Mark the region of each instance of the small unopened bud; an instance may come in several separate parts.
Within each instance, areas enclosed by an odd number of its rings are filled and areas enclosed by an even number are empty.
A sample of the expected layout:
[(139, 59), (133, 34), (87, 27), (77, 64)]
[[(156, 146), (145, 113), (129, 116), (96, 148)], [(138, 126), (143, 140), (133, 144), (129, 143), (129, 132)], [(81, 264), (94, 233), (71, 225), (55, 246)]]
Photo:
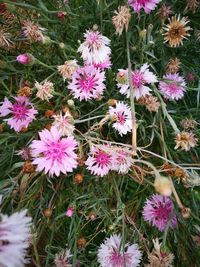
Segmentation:
[(74, 106), (74, 101), (71, 99), (70, 98), (67, 102), (68, 106), (70, 107), (74, 107), (75, 105)]
[(79, 173), (77, 174), (76, 174), (74, 178), (74, 182), (77, 184), (81, 184), (83, 181), (83, 175)]
[(82, 237), (78, 239), (77, 243), (78, 247), (82, 249), (83, 248), (85, 247), (87, 242), (85, 238), (83, 237)]
[(141, 39), (142, 37), (142, 39), (146, 37), (147, 32), (145, 28), (144, 30), (140, 31), (139, 35)]
[(60, 41), (59, 46), (61, 49), (65, 49), (65, 45), (62, 41), (61, 43)]
[(31, 88), (27, 86), (25, 86), (21, 88), (18, 90), (18, 96), (24, 96), (29, 97), (31, 94)]
[(115, 99), (109, 99), (107, 103), (108, 103), (108, 106), (115, 106), (117, 102)]
[(66, 216), (68, 217), (72, 217), (74, 212), (74, 207), (69, 207), (66, 212)]
[(97, 31), (98, 30), (98, 26), (99, 25), (95, 24), (93, 26), (93, 31)]
[(181, 211), (182, 217), (186, 219), (190, 217), (191, 212), (190, 208), (184, 207), (183, 207)]
[(23, 166), (23, 172), (26, 173), (34, 173), (35, 171), (35, 166), (29, 161), (25, 161), (25, 162)]
[(155, 191), (160, 194), (164, 196), (170, 196), (172, 193), (172, 186), (171, 182), (167, 177), (161, 176), (160, 177), (156, 177), (156, 178), (154, 182)]
[(33, 59), (33, 56), (29, 54), (21, 54), (16, 57), (16, 61), (24, 65), (28, 65), (28, 64), (32, 63)]
[(48, 110), (46, 111), (45, 112), (45, 117), (47, 118), (51, 118), (54, 114), (55, 116), (55, 114), (54, 110)]
[(94, 212), (90, 212), (88, 216), (88, 218), (92, 221), (94, 221), (96, 218), (96, 213)]
[(45, 214), (43, 215), (47, 218), (50, 218), (52, 214), (52, 208), (48, 208), (46, 209), (45, 209), (43, 213)]

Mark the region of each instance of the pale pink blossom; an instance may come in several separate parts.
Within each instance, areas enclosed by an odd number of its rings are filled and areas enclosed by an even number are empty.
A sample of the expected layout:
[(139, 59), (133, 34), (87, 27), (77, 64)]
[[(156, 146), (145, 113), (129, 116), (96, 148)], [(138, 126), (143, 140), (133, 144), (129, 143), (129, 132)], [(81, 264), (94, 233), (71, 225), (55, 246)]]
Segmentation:
[(144, 9), (145, 13), (147, 13), (147, 14), (154, 10), (159, 2), (161, 2), (161, 0), (128, 0), (129, 5), (133, 8), (135, 12), (140, 13), (141, 9)]
[(0, 117), (4, 117), (8, 115), (12, 116), (8, 119), (4, 119), (11, 128), (12, 129), (13, 129), (17, 132), (21, 131), (23, 128), (27, 128), (31, 122), (35, 119), (35, 115), (37, 114), (37, 110), (36, 110), (26, 96), (19, 96), (18, 97), (14, 97), (15, 102), (11, 103), (6, 97), (4, 101), (0, 107)]
[(31, 236), (31, 218), (26, 215), (27, 211), (23, 210), (24, 211), (16, 212), (9, 216), (0, 214), (0, 266), (5, 267), (24, 267), (28, 261), (26, 258), (27, 250), (29, 246), (29, 240)]
[(166, 99), (173, 100), (178, 100), (184, 97), (185, 89), (186, 84), (184, 78), (177, 73), (172, 74), (170, 73), (168, 74), (167, 74), (163, 77), (164, 81), (161, 81), (159, 84), (159, 88), (161, 92), (162, 92)]
[(130, 245), (131, 244), (127, 243), (123, 246), (122, 241), (122, 237), (119, 235), (114, 234), (105, 240), (101, 245), (98, 251), (98, 263), (99, 261), (101, 267), (125, 267), (123, 266), (130, 267), (135, 267), (139, 266), (142, 257), (142, 253), (140, 251), (138, 247), (138, 244), (134, 244)]
[(64, 249), (66, 250), (62, 250), (60, 253), (56, 254), (54, 262), (55, 263), (55, 267), (71, 267), (72, 265), (70, 263), (70, 259), (73, 255), (71, 253), (69, 249)]
[(69, 83), (68, 88), (72, 93), (74, 97), (74, 98), (78, 98), (80, 101), (85, 100), (96, 99), (103, 95), (103, 94), (105, 87), (104, 81), (105, 79), (105, 73), (99, 69), (98, 69), (91, 65), (92, 66), (86, 66), (77, 68), (75, 72), (73, 73), (72, 77), (72, 81)]
[(94, 62), (93, 66), (100, 69), (101, 70), (110, 69), (112, 64), (110, 59), (109, 56), (106, 60), (101, 63), (95, 64)]
[(64, 61), (66, 62), (62, 65), (57, 66), (58, 71), (61, 76), (62, 76), (64, 81), (70, 79), (71, 79), (72, 76), (75, 71), (78, 67), (77, 61), (75, 60), (67, 60), (69, 61)]
[(74, 213), (74, 208), (73, 207), (69, 207), (66, 212), (66, 216), (68, 217), (72, 217)]
[(74, 124), (74, 121), (72, 115), (71, 116), (70, 112), (66, 111), (64, 115), (63, 116), (61, 111), (60, 114), (56, 115), (53, 116), (54, 120), (53, 124), (61, 134), (63, 136), (72, 136), (75, 128), (73, 122)]
[(53, 83), (47, 80), (46, 80), (42, 83), (36, 82), (34, 85), (37, 90), (36, 96), (42, 100), (46, 100), (49, 101), (49, 99), (53, 97), (54, 87)]
[(124, 135), (125, 135), (132, 130), (132, 122), (131, 111), (130, 107), (122, 102), (117, 102), (115, 107), (109, 107), (109, 114), (114, 121), (116, 121), (113, 124), (113, 128), (114, 128), (118, 131), (121, 136)]
[(40, 172), (44, 171), (46, 175), (48, 172), (50, 176), (54, 175), (58, 176), (62, 173), (65, 174), (68, 172), (72, 172), (77, 166), (77, 156), (74, 151), (77, 147), (77, 143), (73, 137), (61, 138), (61, 134), (54, 125), (50, 130), (45, 129), (40, 132), (39, 133), (40, 140), (33, 140), (30, 146), (32, 150), (32, 155), (34, 159), (32, 163), (37, 166), (36, 171)]
[(111, 53), (111, 50), (109, 46), (110, 44), (110, 40), (106, 37), (102, 35), (99, 31), (92, 31), (88, 30), (84, 35), (85, 39), (78, 49), (78, 53), (79, 51), (82, 55), (83, 60), (87, 63), (85, 64), (99, 64), (105, 62), (109, 57)]
[(131, 149), (130, 149), (126, 147), (122, 147), (112, 146), (111, 149), (111, 154), (113, 158), (112, 169), (112, 170), (116, 171), (120, 174), (124, 174), (128, 173), (129, 170), (132, 164), (132, 158)]
[[(143, 96), (147, 95), (151, 95), (150, 91), (152, 91), (149, 86), (150, 84), (158, 82), (156, 76), (149, 70), (149, 66), (146, 62), (139, 70), (133, 70), (131, 76), (133, 88), (133, 94), (134, 96), (137, 100)], [(120, 93), (125, 95), (130, 98), (130, 89), (128, 77), (128, 70), (129, 69), (125, 70), (120, 69), (118, 74), (117, 75), (117, 80), (118, 84), (117, 85), (120, 90)]]

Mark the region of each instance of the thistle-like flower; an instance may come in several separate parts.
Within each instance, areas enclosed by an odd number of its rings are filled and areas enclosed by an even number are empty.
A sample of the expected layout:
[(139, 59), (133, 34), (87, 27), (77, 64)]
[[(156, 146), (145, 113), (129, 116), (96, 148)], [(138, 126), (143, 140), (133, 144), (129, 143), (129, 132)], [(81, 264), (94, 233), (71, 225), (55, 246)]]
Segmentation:
[(114, 25), (116, 30), (116, 34), (117, 34), (121, 35), (124, 28), (125, 28), (126, 32), (128, 29), (128, 27), (131, 16), (130, 9), (126, 6), (119, 6), (117, 11), (113, 12), (116, 14), (112, 17), (112, 21)]
[(57, 66), (59, 74), (62, 76), (64, 81), (70, 79), (71, 79), (71, 78), (73, 74), (76, 70), (78, 67), (77, 61), (75, 60), (67, 60), (69, 61), (64, 61), (66, 62), (62, 65)]
[(33, 22), (28, 20), (23, 22), (23, 26), (22, 28), (23, 34), (26, 38), (32, 42), (42, 42), (42, 44), (45, 40), (45, 38), (43, 34), (43, 33), (46, 29), (37, 24), (36, 24)]
[(171, 58), (168, 63), (167, 66), (167, 73), (173, 73), (171, 74), (177, 73), (180, 69), (181, 62), (180, 59), (176, 58)]
[(186, 132), (185, 131), (178, 133), (176, 136), (175, 140), (176, 144), (175, 149), (181, 148), (179, 149), (183, 150), (188, 151), (192, 148), (194, 148), (197, 144), (198, 139), (195, 136), (192, 132)]
[(37, 90), (36, 96), (42, 100), (46, 100), (49, 101), (49, 99), (53, 97), (54, 87), (53, 83), (49, 81), (46, 80), (42, 83), (36, 82), (34, 85)]

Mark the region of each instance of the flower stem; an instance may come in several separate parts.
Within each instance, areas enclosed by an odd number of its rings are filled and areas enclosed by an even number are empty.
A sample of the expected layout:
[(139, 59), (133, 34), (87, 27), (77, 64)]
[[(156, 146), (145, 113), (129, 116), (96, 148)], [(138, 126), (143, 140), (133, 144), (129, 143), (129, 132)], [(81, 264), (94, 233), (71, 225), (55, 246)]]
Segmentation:
[(132, 148), (133, 154), (136, 154), (137, 144), (137, 127), (136, 122), (135, 107), (133, 87), (132, 80), (132, 72), (130, 56), (129, 38), (128, 31), (126, 34), (127, 49), (127, 53), (128, 69), (129, 84), (130, 90), (130, 103), (131, 107), (132, 123)]

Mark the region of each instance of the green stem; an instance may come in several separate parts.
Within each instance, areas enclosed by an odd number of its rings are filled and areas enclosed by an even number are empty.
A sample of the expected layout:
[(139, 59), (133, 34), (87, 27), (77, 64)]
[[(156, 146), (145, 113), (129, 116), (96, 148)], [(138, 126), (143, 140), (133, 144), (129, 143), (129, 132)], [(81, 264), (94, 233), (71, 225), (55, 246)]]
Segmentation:
[(97, 116), (96, 116), (84, 119), (80, 120), (75, 120), (75, 124), (80, 123), (86, 122), (92, 120), (99, 118), (102, 118), (106, 116), (102, 115), (99, 115)]

